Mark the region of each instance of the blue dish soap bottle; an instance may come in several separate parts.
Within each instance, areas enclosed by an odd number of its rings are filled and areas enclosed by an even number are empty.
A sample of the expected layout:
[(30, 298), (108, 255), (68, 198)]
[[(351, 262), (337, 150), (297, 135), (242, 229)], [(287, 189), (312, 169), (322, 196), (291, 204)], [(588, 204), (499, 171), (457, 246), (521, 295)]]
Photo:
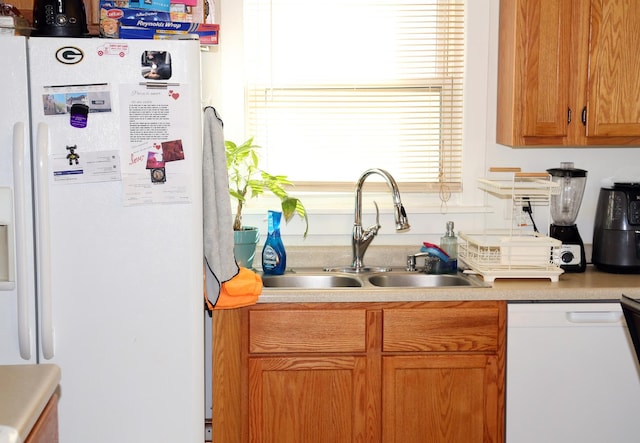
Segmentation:
[(270, 210), (268, 213), (268, 235), (262, 253), (262, 267), (265, 274), (283, 275), (286, 267), (286, 252), (280, 236), (280, 224), (282, 213)]

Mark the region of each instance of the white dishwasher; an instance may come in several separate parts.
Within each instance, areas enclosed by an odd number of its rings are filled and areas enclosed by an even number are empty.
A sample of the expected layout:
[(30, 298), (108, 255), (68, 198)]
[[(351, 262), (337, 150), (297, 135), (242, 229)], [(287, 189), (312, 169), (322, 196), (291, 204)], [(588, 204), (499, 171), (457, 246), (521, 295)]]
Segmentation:
[(611, 443), (640, 441), (637, 424), (640, 411), (640, 371), (620, 305), (615, 303), (510, 303), (508, 307), (507, 360), (506, 387), (506, 443)]

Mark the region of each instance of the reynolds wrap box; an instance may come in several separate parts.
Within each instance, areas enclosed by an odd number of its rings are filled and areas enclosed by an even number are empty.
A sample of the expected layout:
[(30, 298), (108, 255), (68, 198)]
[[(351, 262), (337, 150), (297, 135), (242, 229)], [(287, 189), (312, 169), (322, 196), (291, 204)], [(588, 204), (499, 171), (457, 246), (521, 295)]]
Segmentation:
[(117, 7), (112, 3), (105, 2), (101, 4), (100, 36), (108, 38), (141, 39), (198, 38), (203, 45), (218, 45), (219, 25), (213, 24), (196, 23), (175, 21), (170, 12)]
[[(218, 45), (218, 25), (189, 23), (183, 23), (183, 25), (191, 25), (190, 29), (175, 30), (177, 29), (148, 28), (133, 26), (121, 26), (120, 31), (120, 38), (125, 39), (198, 39), (201, 45)], [(178, 22), (171, 22), (174, 24)]]

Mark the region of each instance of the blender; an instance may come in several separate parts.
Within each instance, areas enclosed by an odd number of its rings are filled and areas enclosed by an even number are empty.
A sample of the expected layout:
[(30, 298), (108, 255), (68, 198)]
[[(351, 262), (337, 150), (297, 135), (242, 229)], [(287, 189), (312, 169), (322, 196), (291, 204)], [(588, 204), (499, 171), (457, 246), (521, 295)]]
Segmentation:
[(574, 162), (561, 162), (560, 168), (554, 168), (546, 170), (551, 176), (552, 181), (559, 185), (559, 194), (551, 196), (551, 214), (553, 222), (550, 226), (550, 236), (562, 242), (560, 257), (561, 261), (560, 266), (565, 272), (584, 272), (586, 268), (584, 245), (575, 223), (585, 188), (587, 172), (586, 170), (574, 168)]

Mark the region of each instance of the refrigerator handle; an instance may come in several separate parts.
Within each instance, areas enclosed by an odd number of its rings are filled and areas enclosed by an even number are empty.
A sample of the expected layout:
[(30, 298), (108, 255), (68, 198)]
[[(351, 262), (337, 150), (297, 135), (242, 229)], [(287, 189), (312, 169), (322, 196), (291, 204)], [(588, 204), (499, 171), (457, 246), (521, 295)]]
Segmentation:
[(41, 332), (42, 352), (45, 359), (51, 359), (54, 355), (54, 333), (52, 315), (51, 272), (50, 247), (50, 228), (49, 224), (50, 216), (48, 180), (48, 156), (49, 134), (47, 123), (39, 123), (37, 131), (36, 148), (36, 185), (37, 189), (36, 206), (37, 226), (38, 230), (37, 241), (39, 282), (38, 287), (41, 315)]
[(29, 314), (28, 271), (28, 253), (26, 237), (28, 229), (25, 204), (28, 200), (26, 196), (26, 183), (24, 159), (25, 155), (25, 139), (24, 135), (25, 127), (24, 122), (16, 122), (13, 128), (13, 152), (14, 196), (16, 264), (16, 272), (18, 335), (19, 352), (22, 359), (31, 360), (31, 328)]

